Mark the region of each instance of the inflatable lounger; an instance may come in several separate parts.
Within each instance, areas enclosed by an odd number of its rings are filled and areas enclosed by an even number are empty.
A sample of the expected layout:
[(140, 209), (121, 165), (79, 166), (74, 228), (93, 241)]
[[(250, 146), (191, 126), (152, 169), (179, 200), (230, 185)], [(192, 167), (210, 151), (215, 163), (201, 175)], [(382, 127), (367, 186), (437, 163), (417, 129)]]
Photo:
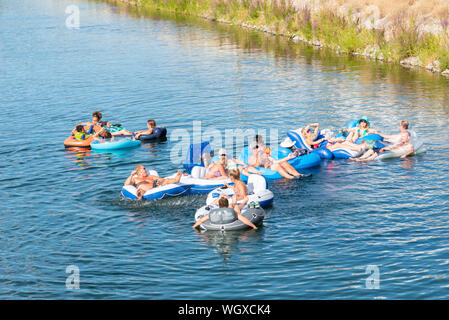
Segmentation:
[[(314, 149), (310, 148), (306, 143), (301, 131), (302, 130), (301, 128), (296, 130), (291, 130), (287, 132), (287, 135), (291, 140), (295, 142), (295, 146), (298, 148), (302, 148), (307, 150), (311, 153), (315, 153), (318, 154), (321, 159), (332, 159), (333, 155), (331, 151), (330, 150), (326, 148), (327, 141), (325, 141), (321, 142), (318, 148)], [(324, 136), (319, 133), (316, 139), (314, 140), (318, 140), (324, 138)]]
[[(249, 226), (243, 223), (237, 219), (237, 216), (234, 210), (230, 208), (220, 208), (212, 206), (205, 206), (199, 209), (198, 209), (195, 215), (195, 222), (209, 213), (209, 219), (200, 225), (200, 228), (204, 230), (221, 231), (226, 231), (241, 230), (250, 228)], [(263, 223), (264, 215), (264, 210), (261, 208), (250, 208), (246, 207), (242, 210), (241, 214), (251, 221), (254, 225), (259, 226)]]
[[(287, 161), (297, 170), (302, 170), (312, 168), (320, 165), (320, 158), (317, 154), (312, 153), (300, 156)], [(257, 167), (256, 169), (262, 172), (262, 176), (267, 179), (270, 180), (280, 179), (283, 178), (278, 172), (273, 170), (261, 167)], [(248, 164), (248, 160), (252, 153), (247, 146), (242, 149), (239, 159)], [(277, 154), (272, 154), (273, 159), (280, 159), (285, 157), (291, 152), (285, 148), (279, 147)], [(245, 181), (248, 179), (245, 176), (241, 176), (242, 180)]]
[[(176, 184), (169, 184), (156, 187), (149, 190), (143, 195), (142, 200), (158, 200), (163, 199), (185, 195), (187, 195), (189, 190), (189, 186), (181, 183)], [(121, 193), (125, 198), (134, 200), (138, 199), (137, 194), (137, 188), (131, 185), (127, 185), (122, 187)], [(157, 172), (153, 170), (149, 170), (149, 175), (159, 176)]]
[(193, 167), (191, 175), (182, 176), (180, 181), (182, 184), (189, 185), (189, 194), (206, 194), (219, 187), (224, 186), (224, 183), (233, 184), (229, 178), (221, 179), (206, 179), (204, 178), (208, 170), (207, 168), (199, 166)]
[[(267, 189), (266, 180), (262, 176), (255, 174), (250, 174), (248, 180), (248, 185), (247, 183), (248, 191), (248, 203), (255, 202), (253, 203), (258, 203), (261, 207), (265, 208), (273, 204), (274, 195), (273, 192)], [(234, 191), (232, 188), (228, 188), (224, 186), (215, 189), (209, 193), (206, 202), (207, 205), (209, 205), (215, 200), (221, 196), (224, 195), (231, 197), (234, 195)]]
[[(424, 145), (422, 140), (418, 138), (416, 132), (412, 130), (407, 130), (410, 134), (410, 142), (413, 146), (414, 151), (413, 155), (417, 155), (423, 153), (427, 151)], [(397, 151), (387, 151), (379, 154), (379, 156), (375, 159), (378, 160), (382, 160), (394, 158), (398, 158), (408, 152), (408, 150), (406, 149), (401, 149)]]
[(203, 166), (204, 168), (204, 165), (202, 157), (203, 154), (208, 154), (208, 156), (211, 152), (211, 147), (209, 142), (201, 142), (203, 143), (191, 144), (189, 147), (189, 149), (187, 153), (185, 162), (184, 162), (183, 166), (186, 171), (186, 172), (190, 174), (194, 166)]

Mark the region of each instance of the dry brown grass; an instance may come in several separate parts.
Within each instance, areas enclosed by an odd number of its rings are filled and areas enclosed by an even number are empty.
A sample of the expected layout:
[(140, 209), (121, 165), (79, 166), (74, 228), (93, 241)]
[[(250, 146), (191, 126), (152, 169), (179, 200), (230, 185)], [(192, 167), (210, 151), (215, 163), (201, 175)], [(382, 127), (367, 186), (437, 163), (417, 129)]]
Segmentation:
[[(440, 18), (448, 18), (449, 12), (449, 0), (330, 0), (325, 0), (321, 3), (336, 1), (340, 5), (355, 10), (359, 12), (372, 5), (376, 6), (380, 9), (381, 18), (387, 16), (395, 16), (405, 11), (410, 16), (423, 15), (421, 16)], [(303, 0), (295, 0), (299, 2)]]

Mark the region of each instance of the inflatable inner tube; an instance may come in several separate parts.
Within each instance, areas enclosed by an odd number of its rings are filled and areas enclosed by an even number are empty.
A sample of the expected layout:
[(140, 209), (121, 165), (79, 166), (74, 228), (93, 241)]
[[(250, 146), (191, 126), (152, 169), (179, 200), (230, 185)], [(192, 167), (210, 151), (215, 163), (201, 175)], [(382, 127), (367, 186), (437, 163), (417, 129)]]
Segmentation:
[[(204, 230), (217, 231), (227, 231), (242, 230), (250, 228), (250, 227), (237, 219), (237, 216), (234, 210), (230, 208), (211, 208), (210, 206), (206, 206), (199, 209), (195, 215), (195, 221), (203, 217), (207, 214), (209, 214), (209, 219), (200, 225), (200, 228)], [(254, 225), (259, 226), (262, 224), (264, 217), (264, 210), (261, 208), (247, 208), (243, 210), (241, 214), (251, 221)]]
[[(309, 151), (309, 152), (318, 154), (321, 159), (332, 159), (333, 155), (331, 151), (326, 148), (327, 141), (325, 141), (321, 142), (318, 148), (314, 149), (310, 148), (306, 143), (301, 131), (303, 129), (299, 129), (295, 130), (291, 130), (287, 132), (287, 136), (293, 141), (295, 142), (295, 146), (298, 148), (303, 148)], [(315, 139), (318, 140), (324, 138), (324, 136), (320, 134), (319, 134), (317, 138)]]
[(75, 139), (75, 137), (73, 136), (69, 136), (64, 142), (64, 146), (67, 147), (74, 147), (89, 148), (93, 139), (93, 137), (88, 137), (87, 139), (81, 140)]
[(165, 127), (157, 127), (153, 129), (153, 133), (149, 135), (140, 135), (138, 139), (143, 142), (153, 141), (156, 140), (161, 139), (161, 140), (166, 138), (167, 131)]
[(190, 186), (189, 194), (207, 194), (216, 188), (224, 186), (225, 183), (232, 184), (231, 180), (227, 176), (222, 179), (205, 179), (204, 177), (207, 172), (207, 168), (199, 166), (195, 166), (192, 170), (192, 175), (182, 176), (180, 182)]
[[(267, 189), (266, 180), (262, 176), (254, 174), (249, 175), (247, 186), (248, 190), (248, 203), (252, 202), (257, 203), (264, 208), (269, 207), (273, 202), (274, 196), (273, 192)], [(223, 195), (231, 197), (234, 195), (234, 190), (225, 186), (214, 189), (214, 190), (209, 193), (206, 202), (206, 204), (210, 205), (216, 199)]]
[[(287, 161), (297, 170), (308, 169), (320, 165), (320, 158), (317, 154), (312, 153), (304, 155), (292, 159)], [(278, 172), (273, 170), (262, 167), (257, 167), (256, 169), (262, 172), (262, 176), (269, 180), (283, 179), (282, 175)], [(242, 149), (239, 159), (248, 164), (248, 160), (252, 153), (248, 146), (247, 146)], [(279, 147), (277, 153), (271, 155), (275, 159), (279, 159), (287, 156), (291, 152), (285, 148)], [(246, 181), (247, 178), (244, 175), (241, 180)]]
[(121, 149), (132, 148), (137, 147), (141, 145), (141, 141), (137, 140), (127, 139), (124, 139), (120, 140), (116, 140), (101, 142), (97, 140), (92, 142), (90, 147), (94, 150), (116, 150)]

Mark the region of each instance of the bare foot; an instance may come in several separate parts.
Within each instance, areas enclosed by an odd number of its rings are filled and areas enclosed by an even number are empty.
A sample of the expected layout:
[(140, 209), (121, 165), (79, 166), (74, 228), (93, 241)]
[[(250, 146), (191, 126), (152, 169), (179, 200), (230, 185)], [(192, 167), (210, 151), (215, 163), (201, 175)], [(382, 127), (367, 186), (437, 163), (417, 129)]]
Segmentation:
[(182, 173), (179, 169), (175, 177), (175, 179), (176, 183), (179, 183), (182, 176)]

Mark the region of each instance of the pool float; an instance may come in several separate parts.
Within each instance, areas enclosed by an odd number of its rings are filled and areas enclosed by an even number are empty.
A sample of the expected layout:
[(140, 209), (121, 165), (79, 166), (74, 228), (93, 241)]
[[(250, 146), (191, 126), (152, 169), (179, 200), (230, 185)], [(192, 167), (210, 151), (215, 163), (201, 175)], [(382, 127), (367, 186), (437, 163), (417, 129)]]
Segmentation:
[[(155, 187), (149, 190), (143, 195), (142, 200), (158, 200), (163, 199), (180, 196), (188, 194), (189, 186), (181, 183), (175, 184), (169, 184)], [(127, 185), (122, 187), (121, 193), (125, 198), (134, 200), (138, 199), (137, 194), (137, 188), (132, 185)], [(157, 172), (153, 170), (149, 170), (149, 175), (159, 176)]]
[(191, 175), (182, 175), (180, 182), (191, 187), (189, 189), (189, 194), (206, 194), (219, 187), (223, 187), (225, 183), (231, 184), (231, 180), (229, 178), (219, 179), (206, 179), (204, 178), (208, 170), (206, 167), (196, 166), (192, 168)]
[[(410, 134), (410, 142), (413, 146), (414, 151), (413, 155), (421, 154), (422, 153), (426, 152), (426, 149), (422, 140), (418, 138), (416, 132), (412, 130), (407, 130)], [(379, 160), (382, 160), (394, 158), (398, 158), (407, 153), (409, 149), (398, 149), (400, 150), (392, 151), (387, 151), (379, 154), (379, 156), (375, 159)]]
[[(296, 170), (302, 170), (312, 168), (320, 165), (320, 159), (319, 155), (314, 153), (304, 155), (288, 160), (288, 163), (292, 165)], [(257, 167), (256, 169), (262, 172), (262, 176), (267, 179), (270, 180), (280, 179), (283, 178), (281, 174), (276, 171), (262, 167)], [(278, 147), (277, 152), (273, 151), (271, 155), (274, 159), (278, 160), (285, 157), (290, 153), (289, 149)], [(242, 149), (239, 159), (248, 164), (248, 160), (252, 153), (248, 146), (247, 146)], [(246, 182), (246, 176), (241, 176), (242, 180)]]
[[(264, 208), (270, 206), (273, 202), (274, 195), (272, 191), (268, 190), (267, 187), (266, 180), (262, 176), (255, 174), (250, 174), (248, 178), (247, 186), (248, 190), (248, 202), (258, 203)], [(216, 199), (223, 195), (231, 197), (234, 195), (234, 190), (225, 186), (214, 189), (214, 190), (209, 193), (206, 202), (209, 205)]]
[(86, 148), (90, 147), (92, 140), (93, 142), (93, 137), (89, 137), (83, 140), (79, 140), (77, 139), (73, 136), (69, 136), (66, 140), (65, 138), (64, 145), (66, 147), (77, 147)]
[[(372, 148), (377, 149), (385, 148), (386, 144), (382, 143), (383, 139), (384, 138), (377, 134), (370, 133), (363, 137), (358, 139), (353, 143), (357, 144), (368, 143)], [(331, 151), (335, 159), (345, 159), (357, 157), (364, 153), (366, 150), (357, 151), (351, 150), (347, 148), (341, 148)], [(346, 126), (347, 129), (353, 128), (358, 126), (360, 120), (350, 120)], [(345, 132), (343, 133), (341, 132), (336, 135), (337, 139), (341, 137), (346, 138), (349, 133)]]
[(167, 131), (165, 127), (155, 127), (152, 134), (144, 135), (140, 135), (138, 139), (143, 142), (147, 142), (156, 140), (161, 139), (165, 139), (166, 137)]
[[(301, 128), (296, 130), (291, 130), (287, 132), (287, 136), (293, 141), (295, 142), (295, 146), (298, 148), (302, 148), (307, 150), (311, 153), (315, 153), (318, 154), (321, 159), (332, 159), (334, 156), (330, 150), (326, 148), (327, 141), (324, 141), (320, 143), (318, 148), (314, 149), (310, 148), (306, 143), (301, 131), (302, 130)], [(321, 139), (326, 137), (320, 133), (322, 132), (320, 132), (315, 140)]]
[[(204, 230), (217, 231), (225, 231), (242, 230), (250, 228), (249, 226), (243, 223), (239, 220), (237, 218), (236, 212), (231, 208), (220, 208), (213, 206), (204, 206), (197, 210), (195, 214), (195, 222), (209, 213), (209, 220), (202, 223), (199, 227)], [(242, 210), (241, 214), (251, 221), (254, 225), (259, 226), (262, 224), (264, 217), (264, 211), (261, 207), (257, 208), (250, 208), (246, 207)]]
[(91, 141), (90, 147), (91, 145), (92, 150), (114, 150), (132, 148), (137, 147), (141, 145), (141, 141), (129, 139), (125, 139), (115, 140), (109, 141), (100, 141), (96, 140), (92, 142)]
[(183, 166), (186, 171), (186, 172), (191, 173), (193, 167), (198, 166), (204, 166), (202, 155), (205, 153), (209, 155), (211, 152), (211, 148), (210, 144), (207, 140), (206, 142), (197, 143), (195, 144), (191, 144), (187, 153), (185, 161), (183, 164)]

